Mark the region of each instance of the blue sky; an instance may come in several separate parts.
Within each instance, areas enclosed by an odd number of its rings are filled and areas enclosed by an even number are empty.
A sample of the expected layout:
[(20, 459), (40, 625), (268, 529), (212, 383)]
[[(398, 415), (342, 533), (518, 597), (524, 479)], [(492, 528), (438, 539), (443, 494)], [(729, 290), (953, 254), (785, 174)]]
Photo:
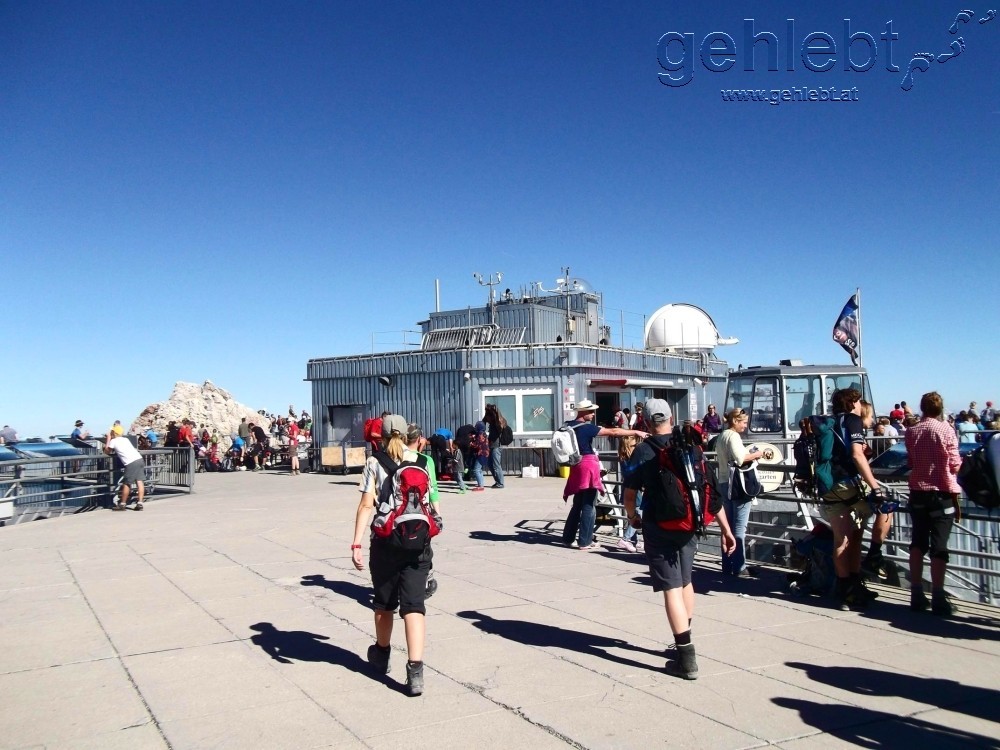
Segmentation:
[[(862, 289), (862, 346), (879, 410), (936, 388), (952, 409), (1000, 397), (1000, 358), (990, 333), (997, 325), (1000, 86), (1000, 18), (981, 24), (988, 8), (974, 3), (848, 2), (438, 3), (0, 2), (0, 216), (5, 332), (0, 418), (26, 435), (68, 432), (79, 417), (98, 430), (168, 396), (174, 382), (212, 380), (254, 408), (308, 407), (307, 359), (370, 351), (373, 334), (388, 349), (432, 309), (437, 278), (444, 310), (485, 300), (471, 273), (504, 272), (504, 285), (552, 284), (564, 265), (602, 291), (616, 340), (624, 310), (626, 344), (637, 344), (643, 316), (672, 301), (699, 304), (738, 345), (718, 350), (732, 365), (771, 363), (788, 356), (815, 363), (849, 361), (830, 336), (835, 317), (857, 286)], [(658, 39), (669, 32), (692, 33), (696, 48), (710, 31), (733, 37), (737, 62), (726, 72), (708, 72), (694, 50), (691, 83), (677, 88), (659, 83)], [(795, 18), (795, 51), (809, 32), (829, 32), (839, 48), (833, 71), (785, 70), (786, 18)], [(870, 71), (843, 71), (843, 20), (877, 40), (892, 20), (894, 73), (886, 71), (883, 47)], [(723, 102), (721, 89), (857, 88), (851, 102)], [(780, 71), (769, 71), (763, 44), (758, 45), (754, 72), (743, 71), (744, 18), (778, 37)], [(967, 45), (961, 54), (917, 73), (910, 92), (899, 87), (914, 52), (947, 53), (959, 35)], [(952, 35), (947, 30), (963, 7), (977, 15)], [(868, 45), (855, 42), (851, 59), (863, 64)]]

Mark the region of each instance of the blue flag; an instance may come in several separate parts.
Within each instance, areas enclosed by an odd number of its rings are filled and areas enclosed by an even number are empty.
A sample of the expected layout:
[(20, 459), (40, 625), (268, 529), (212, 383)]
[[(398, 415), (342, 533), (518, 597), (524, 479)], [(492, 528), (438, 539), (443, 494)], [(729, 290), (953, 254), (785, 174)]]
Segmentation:
[(854, 365), (858, 365), (858, 353), (860, 346), (859, 305), (856, 293), (849, 300), (845, 305), (838, 318), (833, 329), (833, 338), (849, 354)]

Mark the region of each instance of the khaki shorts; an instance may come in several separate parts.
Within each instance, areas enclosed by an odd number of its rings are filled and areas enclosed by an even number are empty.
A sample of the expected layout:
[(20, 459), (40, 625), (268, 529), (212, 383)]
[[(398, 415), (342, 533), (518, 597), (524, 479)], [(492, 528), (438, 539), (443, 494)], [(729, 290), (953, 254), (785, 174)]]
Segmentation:
[(821, 515), (827, 521), (831, 523), (839, 519), (850, 517), (854, 525), (858, 528), (863, 528), (867, 519), (872, 513), (872, 509), (866, 498), (856, 498), (851, 500), (834, 502), (824, 501), (820, 504)]

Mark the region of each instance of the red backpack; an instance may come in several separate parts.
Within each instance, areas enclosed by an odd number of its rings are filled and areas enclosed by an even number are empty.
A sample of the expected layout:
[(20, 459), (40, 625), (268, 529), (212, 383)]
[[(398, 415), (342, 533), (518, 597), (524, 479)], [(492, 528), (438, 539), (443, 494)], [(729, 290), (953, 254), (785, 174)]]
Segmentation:
[(381, 417), (370, 418), (365, 421), (363, 432), (364, 439), (365, 441), (376, 445), (381, 441), (382, 421)]
[(416, 552), (422, 551), (441, 530), (441, 519), (432, 509), (429, 501), (430, 481), (427, 456), (419, 453), (416, 461), (403, 461), (397, 465), (383, 450), (373, 454), (387, 473), (376, 501), (376, 513), (371, 526), (375, 537), (388, 540), (392, 545), (404, 550)]
[(722, 506), (722, 500), (714, 473), (705, 460), (701, 446), (687, 444), (676, 427), (674, 434), (667, 442), (652, 437), (646, 441), (656, 453), (656, 459), (646, 463), (643, 483), (654, 519), (661, 528), (667, 531), (693, 532), (702, 535), (706, 527), (712, 523)]

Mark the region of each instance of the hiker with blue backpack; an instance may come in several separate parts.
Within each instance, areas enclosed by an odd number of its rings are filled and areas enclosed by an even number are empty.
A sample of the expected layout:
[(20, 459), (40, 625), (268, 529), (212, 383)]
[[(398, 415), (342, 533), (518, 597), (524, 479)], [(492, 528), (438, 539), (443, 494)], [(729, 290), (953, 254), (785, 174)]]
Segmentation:
[[(958, 449), (958, 440), (954, 430), (942, 418), (944, 401), (936, 391), (922, 395), (920, 406), (922, 414), (920, 421), (906, 432), (907, 459), (911, 469), (908, 481), (910, 493), (909, 505), (912, 525), (909, 558), (911, 590), (910, 605), (914, 611), (924, 611), (930, 606), (934, 614), (945, 616), (952, 614), (952, 607), (945, 594), (944, 581), (949, 554), (948, 541), (953, 524), (961, 518), (959, 502), (960, 492), (957, 475), (962, 463)], [(930, 552), (932, 597), (929, 603), (923, 589), (923, 557)]]
[(871, 499), (878, 506), (886, 501), (885, 494), (872, 472), (866, 456), (866, 430), (862, 417), (862, 395), (856, 388), (836, 390), (832, 397), (833, 417), (814, 418), (813, 430), (819, 443), (816, 478), (822, 516), (830, 525), (834, 535), (834, 564), (837, 575), (835, 594), (840, 610), (863, 610), (874, 596), (866, 587), (861, 575), (862, 538), (866, 522), (872, 511)]
[(406, 665), (407, 689), (410, 696), (422, 695), (424, 687), (423, 664), (427, 586), (433, 558), (431, 540), (443, 526), (438, 510), (435, 470), (429, 457), (408, 446), (406, 440), (416, 446), (421, 436), (420, 427), (407, 424), (402, 415), (390, 414), (383, 417), (381, 449), (366, 460), (360, 487), (362, 495), (356, 514), (354, 535), (351, 547), (353, 565), (359, 571), (364, 569), (362, 540), (366, 530), (370, 528), (370, 551), (369, 564), (374, 592), (373, 603), (376, 642), (368, 648), (367, 659), (378, 674), (390, 673), (391, 638), (397, 606), (404, 623), (408, 660)]

